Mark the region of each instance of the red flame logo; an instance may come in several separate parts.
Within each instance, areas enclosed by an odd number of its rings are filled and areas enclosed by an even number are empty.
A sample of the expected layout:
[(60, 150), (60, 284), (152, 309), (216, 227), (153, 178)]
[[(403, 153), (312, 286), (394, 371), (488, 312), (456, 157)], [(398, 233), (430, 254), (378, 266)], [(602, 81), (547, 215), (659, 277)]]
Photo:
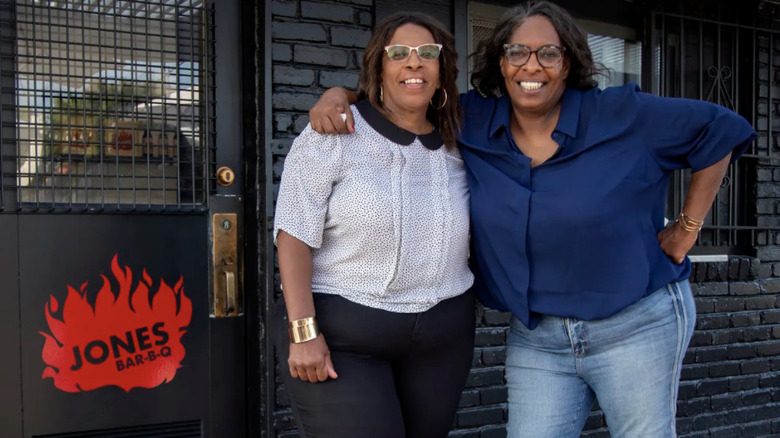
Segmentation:
[(42, 378), (52, 378), (56, 387), (67, 392), (89, 391), (105, 386), (116, 385), (127, 391), (135, 387), (152, 388), (172, 380), (186, 352), (180, 340), (191, 320), (192, 303), (183, 293), (183, 276), (172, 289), (161, 278), (157, 292), (150, 299), (151, 279), (145, 270), (131, 294), (133, 275), (129, 266), (120, 267), (115, 253), (111, 263), (111, 270), (119, 285), (119, 294), (114, 293), (107, 277), (102, 275), (103, 285), (97, 296), (94, 307), (87, 302), (85, 292), (87, 283), (82, 284), (79, 291), (70, 286), (62, 309), (61, 320), (55, 317), (59, 309), (59, 302), (52, 295), (44, 309), (50, 333), (39, 332), (46, 338), (41, 357), (46, 365)]

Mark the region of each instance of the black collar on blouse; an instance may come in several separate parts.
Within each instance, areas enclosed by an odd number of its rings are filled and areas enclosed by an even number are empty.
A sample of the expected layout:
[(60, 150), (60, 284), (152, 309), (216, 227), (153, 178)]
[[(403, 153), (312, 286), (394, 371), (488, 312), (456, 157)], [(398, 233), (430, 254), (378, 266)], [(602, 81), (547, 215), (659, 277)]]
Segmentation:
[(392, 142), (403, 145), (409, 145), (414, 142), (415, 138), (419, 138), (422, 144), (429, 150), (437, 150), (443, 145), (440, 133), (436, 128), (429, 134), (418, 135), (414, 133), (399, 127), (388, 120), (376, 109), (375, 109), (367, 99), (363, 99), (355, 104), (361, 116), (372, 128)]

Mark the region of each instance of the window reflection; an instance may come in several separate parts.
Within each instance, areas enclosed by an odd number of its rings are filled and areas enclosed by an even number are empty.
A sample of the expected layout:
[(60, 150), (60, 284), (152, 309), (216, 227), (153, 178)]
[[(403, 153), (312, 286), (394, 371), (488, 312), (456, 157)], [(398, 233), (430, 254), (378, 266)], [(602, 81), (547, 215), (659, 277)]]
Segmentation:
[(641, 44), (619, 38), (589, 33), (588, 38), (588, 43), (593, 55), (594, 61), (601, 64), (608, 69), (609, 75), (605, 77), (600, 75), (596, 78), (600, 89), (609, 86), (620, 86), (630, 82), (641, 84)]

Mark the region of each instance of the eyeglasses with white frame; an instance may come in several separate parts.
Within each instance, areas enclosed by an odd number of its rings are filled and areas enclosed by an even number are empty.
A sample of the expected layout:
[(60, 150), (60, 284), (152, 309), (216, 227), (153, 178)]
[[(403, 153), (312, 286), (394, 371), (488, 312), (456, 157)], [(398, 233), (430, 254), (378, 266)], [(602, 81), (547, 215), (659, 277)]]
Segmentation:
[(420, 59), (426, 61), (436, 60), (439, 56), (443, 46), (440, 44), (423, 44), (416, 47), (412, 47), (398, 44), (383, 47), (391, 61), (406, 61), (411, 55), (412, 51), (416, 51)]

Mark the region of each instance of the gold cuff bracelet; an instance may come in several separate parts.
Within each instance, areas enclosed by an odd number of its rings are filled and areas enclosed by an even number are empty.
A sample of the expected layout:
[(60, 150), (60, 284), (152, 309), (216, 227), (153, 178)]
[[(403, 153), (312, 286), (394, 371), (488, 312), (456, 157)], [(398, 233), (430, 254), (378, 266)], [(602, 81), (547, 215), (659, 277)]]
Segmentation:
[(316, 338), (319, 334), (318, 326), (314, 317), (309, 317), (291, 321), (289, 322), (288, 331), (291, 342), (296, 344), (310, 341)]

